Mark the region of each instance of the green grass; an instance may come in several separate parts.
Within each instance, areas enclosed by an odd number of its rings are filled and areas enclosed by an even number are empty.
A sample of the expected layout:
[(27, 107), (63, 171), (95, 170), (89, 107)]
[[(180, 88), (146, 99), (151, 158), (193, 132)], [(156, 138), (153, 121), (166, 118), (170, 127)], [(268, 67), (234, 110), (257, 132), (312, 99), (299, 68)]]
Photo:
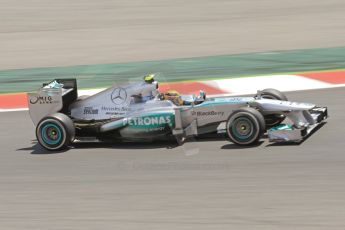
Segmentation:
[(60, 67), (7, 70), (0, 71), (0, 93), (8, 93), (33, 91), (40, 87), (43, 82), (48, 82), (55, 78), (77, 78), (79, 88), (101, 88), (109, 86), (115, 82), (121, 82), (141, 80), (143, 75), (149, 73), (159, 73), (157, 79), (160, 83), (177, 82), (186, 82), (229, 78), (248, 77), (267, 75), (292, 74), (304, 72), (315, 72), (345, 70), (345, 47), (337, 47), (335, 48), (313, 49), (304, 50), (282, 51), (266, 53), (258, 53), (216, 56), (155, 61), (91, 65)]

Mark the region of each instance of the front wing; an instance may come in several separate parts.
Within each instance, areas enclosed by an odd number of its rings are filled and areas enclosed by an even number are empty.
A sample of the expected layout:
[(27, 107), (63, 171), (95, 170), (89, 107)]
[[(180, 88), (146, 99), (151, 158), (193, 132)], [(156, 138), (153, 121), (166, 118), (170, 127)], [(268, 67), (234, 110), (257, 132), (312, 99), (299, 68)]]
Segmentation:
[(269, 141), (274, 142), (301, 142), (319, 127), (321, 126), (328, 117), (328, 111), (326, 107), (316, 107), (308, 111), (304, 111), (302, 116), (306, 116), (309, 117), (308, 122), (300, 124), (281, 124), (268, 130), (268, 135)]

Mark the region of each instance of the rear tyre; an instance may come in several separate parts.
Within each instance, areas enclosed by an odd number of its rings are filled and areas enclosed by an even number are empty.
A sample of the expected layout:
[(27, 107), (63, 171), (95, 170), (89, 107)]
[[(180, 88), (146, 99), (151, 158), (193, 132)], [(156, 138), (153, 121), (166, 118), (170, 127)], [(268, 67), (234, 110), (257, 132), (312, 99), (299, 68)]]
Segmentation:
[(265, 131), (265, 121), (263, 115), (258, 111), (252, 108), (244, 108), (236, 110), (230, 115), (226, 124), (226, 128), (227, 134), (230, 140), (234, 143), (241, 146), (253, 145), (257, 143)]
[(67, 148), (71, 144), (75, 137), (75, 128), (73, 122), (69, 117), (64, 114), (60, 113), (56, 113), (43, 118), (38, 124), (36, 128), (36, 136), (38, 141), (41, 146), (48, 150), (54, 151), (55, 150), (61, 150)]
[[(286, 101), (288, 101), (288, 99), (285, 94), (278, 90), (268, 88), (270, 89), (265, 89), (262, 91), (261, 92), (261, 98), (268, 99)], [(269, 129), (273, 127), (278, 125), (285, 120), (285, 116), (281, 114), (269, 114), (265, 116), (266, 129)]]

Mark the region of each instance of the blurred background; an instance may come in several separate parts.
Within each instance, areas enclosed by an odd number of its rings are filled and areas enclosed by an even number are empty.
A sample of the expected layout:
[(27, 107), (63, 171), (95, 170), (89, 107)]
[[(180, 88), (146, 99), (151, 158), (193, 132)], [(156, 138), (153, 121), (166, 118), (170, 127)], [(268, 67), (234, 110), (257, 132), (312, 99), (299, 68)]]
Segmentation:
[(345, 13), (345, 2), (341, 0), (318, 1), (308, 0), (291, 1), (283, 0), (178, 0), (174, 1), (158, 0), (118, 0), (114, 1), (108, 0), (62, 0), (58, 1), (44, 0), (0, 0), (0, 93), (26, 92), (36, 90), (41, 83), (56, 78), (78, 78), (79, 88), (93, 88), (106, 87), (117, 81), (132, 79), (139, 79), (144, 74), (151, 72), (160, 72), (161, 82), (169, 82), (223, 78), (253, 75), (343, 68), (345, 61)]
[(61, 0), (57, 1), (49, 0), (0, 0), (0, 70), (40, 67), (65, 66), (129, 62), (218, 55), (298, 49), (345, 46), (345, 13), (345, 1), (339, 0), (316, 1), (312, 0), (194, 0), (129, 0)]

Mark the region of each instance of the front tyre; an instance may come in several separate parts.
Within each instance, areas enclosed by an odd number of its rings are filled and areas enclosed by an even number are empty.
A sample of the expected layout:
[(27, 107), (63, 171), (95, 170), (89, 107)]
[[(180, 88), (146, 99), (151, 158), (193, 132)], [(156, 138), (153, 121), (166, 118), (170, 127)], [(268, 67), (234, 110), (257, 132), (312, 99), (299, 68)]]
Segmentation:
[[(286, 101), (288, 101), (288, 99), (286, 95), (280, 91), (275, 89), (272, 89), (268, 88), (270, 89), (265, 89), (261, 91), (261, 98), (268, 99)], [(285, 120), (285, 116), (281, 114), (266, 114), (265, 117), (266, 129), (269, 129), (276, 126), (280, 124)]]
[(60, 113), (56, 113), (43, 118), (38, 124), (36, 128), (36, 136), (38, 141), (41, 146), (48, 150), (54, 151), (55, 150), (61, 150), (69, 146), (75, 137), (75, 130), (73, 122), (69, 117), (64, 114)]
[(261, 98), (277, 100), (286, 101), (288, 101), (288, 99), (286, 95), (280, 91), (275, 89), (269, 88), (267, 89), (265, 89), (261, 91)]
[(265, 121), (263, 115), (258, 111), (252, 108), (243, 108), (234, 111), (229, 117), (226, 126), (227, 135), (232, 142), (238, 145), (245, 146), (249, 145), (253, 145), (257, 143), (265, 131)]

